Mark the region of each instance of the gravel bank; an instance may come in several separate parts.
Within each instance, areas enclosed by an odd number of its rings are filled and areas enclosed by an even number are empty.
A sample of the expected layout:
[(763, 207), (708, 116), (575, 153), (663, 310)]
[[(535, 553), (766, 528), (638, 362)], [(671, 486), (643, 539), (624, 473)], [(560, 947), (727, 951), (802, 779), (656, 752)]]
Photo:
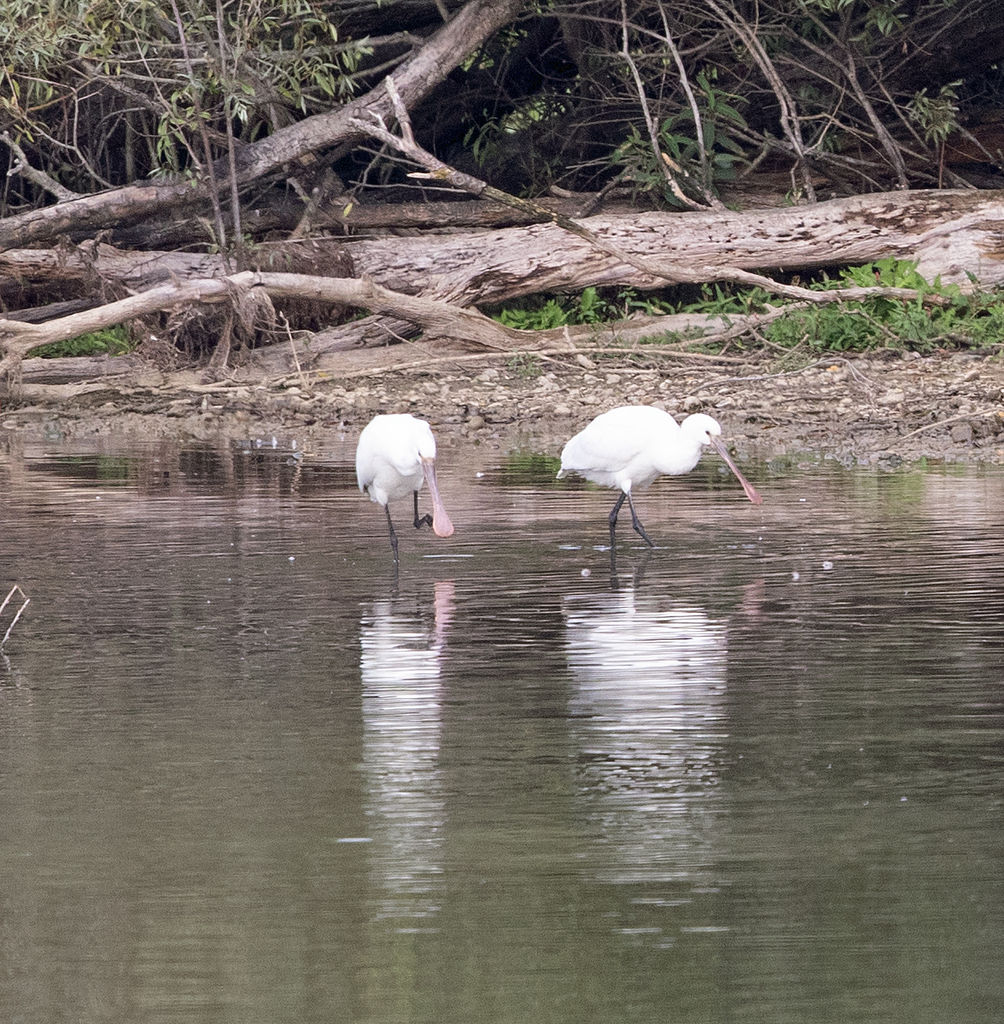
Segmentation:
[(426, 417), (455, 444), (470, 438), (500, 448), (518, 447), (556, 453), (563, 441), (599, 412), (620, 404), (656, 404), (679, 416), (694, 411), (709, 412), (721, 421), (727, 437), (742, 456), (757, 459), (810, 451), (857, 463), (937, 461), (1004, 463), (1004, 359), (955, 352), (923, 357), (911, 354), (826, 359), (796, 371), (778, 372), (765, 358), (727, 364), (690, 360), (654, 369), (549, 361), (523, 357), (485, 367), (437, 362), (426, 371), (364, 375), (342, 382), (330, 378), (279, 389), (244, 382), (200, 383), (197, 374), (152, 374), (85, 385), (35, 386), (0, 412), (0, 425), (7, 434), (69, 441), (104, 437), (197, 439), (244, 438), (266, 433), (312, 437), (338, 429), (355, 433), (378, 411), (411, 411)]

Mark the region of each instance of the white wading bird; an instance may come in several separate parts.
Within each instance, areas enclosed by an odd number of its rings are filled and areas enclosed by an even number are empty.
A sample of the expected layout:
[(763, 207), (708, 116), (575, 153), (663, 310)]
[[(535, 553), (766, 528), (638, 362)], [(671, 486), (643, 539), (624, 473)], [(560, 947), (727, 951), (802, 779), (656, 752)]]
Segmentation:
[[(449, 537), (455, 530), (440, 497), (435, 472), (436, 444), (429, 423), (407, 414), (377, 415), (361, 432), (356, 451), (356, 472), (360, 491), (367, 491), (372, 501), (383, 506), (386, 513), (395, 564), (398, 560), (398, 544), (389, 509), (388, 501), (412, 494), (414, 499), (414, 527), (430, 525), (437, 536)], [(424, 482), (428, 483), (434, 513), (419, 518), (418, 492)]]
[(558, 479), (572, 472), (602, 486), (618, 488), (622, 491), (609, 516), (611, 549), (615, 543), (615, 528), (619, 512), (626, 498), (631, 512), (633, 528), (650, 546), (654, 547), (637, 516), (631, 497), (632, 489), (647, 487), (658, 475), (682, 475), (696, 466), (706, 445), (714, 447), (740, 482), (749, 500), (755, 504), (762, 504), (762, 497), (744, 477), (728, 454), (719, 438), (722, 432), (718, 421), (705, 414), (691, 414), (680, 424), (667, 412), (652, 406), (623, 406), (599, 415), (564, 446)]

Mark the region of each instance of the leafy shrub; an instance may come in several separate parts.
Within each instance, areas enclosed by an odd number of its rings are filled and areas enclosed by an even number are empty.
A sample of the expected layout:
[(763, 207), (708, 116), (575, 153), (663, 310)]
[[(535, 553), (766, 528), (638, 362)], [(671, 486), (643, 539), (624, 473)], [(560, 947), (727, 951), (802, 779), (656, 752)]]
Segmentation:
[[(791, 311), (763, 327), (762, 335), (770, 344), (787, 350), (801, 345), (818, 352), (856, 352), (882, 347), (930, 351), (937, 347), (968, 346), (981, 348), (1004, 343), (1004, 291), (964, 295), (958, 286), (925, 281), (912, 261), (885, 259), (843, 270), (834, 278), (825, 275), (808, 286), (817, 290), (852, 287), (879, 287), (910, 289), (918, 294), (910, 298), (878, 296), (866, 299), (805, 306), (793, 304)], [(606, 322), (621, 319), (636, 311), (652, 315), (680, 312), (715, 316), (744, 315), (764, 311), (769, 305), (776, 307), (778, 300), (762, 288), (736, 289), (717, 282), (700, 287), (698, 297), (676, 302), (664, 296), (641, 296), (633, 289), (623, 289), (608, 298), (597, 288), (586, 288), (579, 297), (547, 297), (535, 305), (503, 309), (496, 316), (504, 325), (523, 330), (540, 330), (571, 325)], [(924, 304), (925, 297), (936, 294), (946, 301), (941, 304)]]
[(656, 315), (673, 311), (672, 305), (655, 298), (642, 298), (633, 288), (623, 288), (610, 298), (594, 287), (588, 287), (578, 296), (554, 296), (516, 308), (505, 307), (496, 313), (495, 318), (504, 325), (519, 330), (545, 330), (565, 326), (608, 322), (622, 319), (634, 312)]
[[(988, 333), (982, 321), (995, 306), (1004, 315), (999, 299), (985, 296), (963, 296), (958, 286), (943, 286), (939, 280), (929, 284), (918, 272), (916, 263), (889, 258), (842, 270), (835, 282), (825, 279), (813, 286), (819, 288), (858, 286), (914, 289), (917, 297), (906, 299), (880, 296), (859, 301), (850, 301), (796, 310), (766, 327), (764, 334), (769, 341), (785, 348), (804, 343), (811, 349), (821, 351), (861, 351), (879, 347), (903, 348), (924, 352), (945, 344), (973, 343), (985, 344)], [(947, 305), (926, 305), (923, 297), (936, 293), (950, 300)]]
[(125, 327), (116, 326), (76, 337), (65, 341), (48, 344), (32, 351), (31, 357), (54, 358), (77, 356), (106, 355), (122, 355), (132, 351), (135, 346)]

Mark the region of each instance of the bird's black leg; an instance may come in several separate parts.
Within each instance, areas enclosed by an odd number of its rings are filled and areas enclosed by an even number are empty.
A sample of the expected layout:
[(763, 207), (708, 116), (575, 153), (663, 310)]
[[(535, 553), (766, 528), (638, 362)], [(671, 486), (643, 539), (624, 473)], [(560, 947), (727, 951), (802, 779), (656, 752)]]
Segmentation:
[(615, 504), (609, 515), (610, 541), (611, 550), (615, 547), (615, 530), (619, 512), (625, 500), (628, 496), (627, 492), (622, 492)]
[(427, 514), (422, 517), (419, 516), (418, 503), (418, 491), (413, 492), (414, 502), (414, 525), (416, 529), (420, 528), (424, 525), (433, 526), (433, 521), (431, 514)]
[(389, 504), (384, 506), (387, 518), (390, 542), (392, 547), (395, 565), (397, 564), (399, 559), (398, 550), (398, 542), (391, 518)]
[(655, 546), (648, 536), (636, 514), (630, 494), (626, 493), (627, 498), (632, 518), (632, 524), (634, 529), (645, 541), (652, 549)]

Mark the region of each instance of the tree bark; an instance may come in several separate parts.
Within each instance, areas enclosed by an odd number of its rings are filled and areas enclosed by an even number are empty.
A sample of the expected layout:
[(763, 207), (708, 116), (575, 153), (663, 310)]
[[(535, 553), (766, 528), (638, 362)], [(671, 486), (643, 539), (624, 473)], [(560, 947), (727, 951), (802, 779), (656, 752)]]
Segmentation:
[[(317, 334), (303, 350), (304, 361), (360, 344), (367, 331), (381, 344), (421, 328), (427, 336), (461, 340), (476, 347), (511, 351), (543, 345), (568, 346), (590, 333), (631, 335), (638, 324), (606, 324), (534, 334), (507, 329), (471, 307), (537, 291), (578, 290), (590, 285), (629, 285), (642, 289), (663, 286), (668, 281), (770, 281), (747, 272), (769, 266), (786, 270), (870, 261), (888, 257), (918, 259), (924, 275), (968, 285), (970, 273), (984, 286), (1004, 283), (1004, 193), (907, 192), (860, 197), (809, 206), (739, 214), (716, 212), (587, 218), (585, 234), (570, 233), (554, 223), (465, 235), (357, 242), (351, 248), (358, 279), (250, 270), (227, 276), (211, 255), (127, 253), (96, 242), (72, 251), (19, 250), (0, 254), (0, 273), (22, 281), (44, 274), (97, 278), (133, 294), (121, 300), (37, 324), (29, 317), (0, 319), (0, 337), (5, 353), (0, 372), (12, 370), (32, 349), (132, 319), (188, 305), (230, 302), (239, 308), (243, 296), (257, 291), (275, 299), (296, 299), (361, 308), (378, 315)], [(852, 288), (823, 292), (777, 283), (774, 291), (809, 303), (873, 296), (916, 298), (910, 289)], [(271, 346), (256, 362), (270, 373), (285, 372), (296, 359), (286, 346)], [(643, 334), (682, 329), (667, 320), (642, 324)], [(620, 249), (631, 252), (630, 264), (617, 259)], [(638, 264), (657, 268), (655, 277), (638, 268)], [(603, 241), (601, 248), (589, 242), (594, 235)], [(944, 301), (935, 293), (927, 301)]]
[(642, 289), (663, 287), (669, 282), (698, 282), (728, 279), (727, 269), (799, 271), (892, 258), (917, 260), (920, 273), (930, 280), (940, 276), (943, 283), (967, 284), (971, 273), (985, 288), (1004, 283), (1004, 192), (922, 191), (857, 196), (804, 206), (743, 212), (643, 213), (627, 217), (590, 217), (581, 222), (605, 241), (658, 265), (665, 278), (650, 277), (551, 223), (488, 232), (437, 237), (378, 239), (351, 247), (356, 270), (395, 290), (416, 291), (454, 301), (495, 304), (531, 292), (576, 291), (588, 286), (628, 285)]
[[(892, 258), (917, 260), (926, 279), (968, 285), (971, 274), (984, 288), (1004, 284), (1004, 191), (919, 191), (868, 195), (803, 206), (742, 212), (660, 213), (589, 217), (580, 222), (600, 238), (658, 267), (664, 278), (645, 274), (552, 223), (459, 234), (345, 240), (357, 276), (402, 293), (442, 299), (462, 306), (496, 303), (529, 294), (612, 285), (651, 289), (673, 282), (728, 280), (733, 270), (806, 270)], [(0, 293), (28, 283), (98, 281), (136, 291), (167, 281), (222, 276), (225, 272), (218, 256), (177, 252), (129, 252), (92, 242), (69, 250), (18, 249), (0, 253)]]

